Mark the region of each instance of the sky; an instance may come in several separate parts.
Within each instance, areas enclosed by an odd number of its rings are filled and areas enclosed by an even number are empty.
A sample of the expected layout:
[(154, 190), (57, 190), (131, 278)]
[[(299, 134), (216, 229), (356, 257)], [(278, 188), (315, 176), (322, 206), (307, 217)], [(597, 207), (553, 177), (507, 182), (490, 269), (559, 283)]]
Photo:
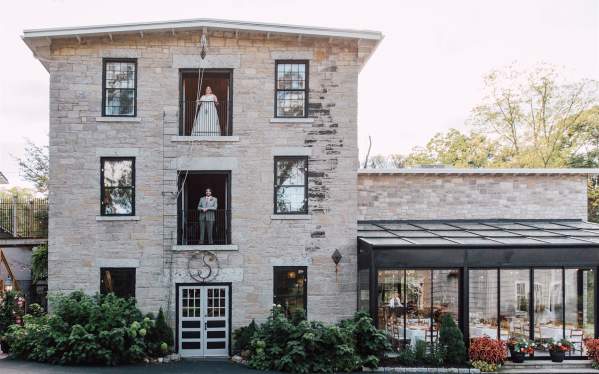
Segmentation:
[(368, 0), (274, 0), (158, 1), (18, 0), (4, 3), (0, 18), (0, 40), (3, 56), (0, 60), (0, 169), (14, 185), (24, 185), (14, 157), (22, 156), (26, 138), (38, 144), (47, 144), (48, 128), (48, 74), (20, 39), (23, 29), (199, 18), (211, 18), (376, 30), (383, 32), (385, 38), (361, 73), (359, 84), (358, 139), (362, 158), (368, 147), (368, 136), (373, 137), (372, 154), (408, 153), (413, 147), (424, 145), (434, 134), (453, 128), (467, 130), (465, 123), (473, 107), (480, 101), (482, 94), (482, 77), (487, 71), (514, 63), (528, 68), (542, 62), (563, 66), (575, 77), (599, 79), (599, 2), (595, 0)]

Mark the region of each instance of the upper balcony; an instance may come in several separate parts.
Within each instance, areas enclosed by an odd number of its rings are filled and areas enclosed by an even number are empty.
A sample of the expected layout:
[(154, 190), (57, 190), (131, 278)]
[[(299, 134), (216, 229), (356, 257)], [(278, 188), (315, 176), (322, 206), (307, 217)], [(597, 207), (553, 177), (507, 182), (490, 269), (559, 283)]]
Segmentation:
[(207, 69), (200, 75), (197, 69), (186, 69), (181, 71), (180, 102), (180, 121), (179, 136), (196, 137), (213, 137), (232, 136), (232, 75), (230, 71), (226, 70)]
[(40, 243), (45, 242), (48, 236), (48, 201), (44, 198), (36, 198), (26, 199), (13, 197), (0, 199), (0, 242), (6, 245), (25, 243)]

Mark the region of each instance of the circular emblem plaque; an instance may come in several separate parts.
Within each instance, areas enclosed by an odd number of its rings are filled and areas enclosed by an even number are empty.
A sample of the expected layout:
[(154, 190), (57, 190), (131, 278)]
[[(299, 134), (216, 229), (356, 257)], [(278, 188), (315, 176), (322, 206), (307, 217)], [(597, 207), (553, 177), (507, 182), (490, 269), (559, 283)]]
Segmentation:
[(213, 279), (218, 275), (220, 269), (220, 265), (216, 254), (208, 251), (201, 251), (191, 256), (188, 261), (188, 273), (195, 281), (204, 282)]

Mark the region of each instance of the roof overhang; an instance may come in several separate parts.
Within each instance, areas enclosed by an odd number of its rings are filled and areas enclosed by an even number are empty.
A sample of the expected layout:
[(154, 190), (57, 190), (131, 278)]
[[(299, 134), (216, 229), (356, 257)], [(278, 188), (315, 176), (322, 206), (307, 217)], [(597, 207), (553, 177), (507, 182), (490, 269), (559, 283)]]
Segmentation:
[(396, 169), (360, 169), (358, 172), (359, 175), (592, 175), (599, 174), (599, 168), (398, 168)]

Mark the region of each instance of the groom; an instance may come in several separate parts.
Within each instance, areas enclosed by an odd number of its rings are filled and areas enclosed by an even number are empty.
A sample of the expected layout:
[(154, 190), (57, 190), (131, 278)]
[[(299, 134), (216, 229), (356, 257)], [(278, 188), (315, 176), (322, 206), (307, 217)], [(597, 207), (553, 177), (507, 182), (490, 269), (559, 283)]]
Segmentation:
[(208, 244), (213, 244), (213, 229), (217, 207), (217, 198), (213, 197), (210, 187), (205, 190), (205, 196), (200, 198), (199, 204), (197, 209), (199, 210), (200, 232), (200, 244), (204, 244), (204, 235), (207, 230)]

